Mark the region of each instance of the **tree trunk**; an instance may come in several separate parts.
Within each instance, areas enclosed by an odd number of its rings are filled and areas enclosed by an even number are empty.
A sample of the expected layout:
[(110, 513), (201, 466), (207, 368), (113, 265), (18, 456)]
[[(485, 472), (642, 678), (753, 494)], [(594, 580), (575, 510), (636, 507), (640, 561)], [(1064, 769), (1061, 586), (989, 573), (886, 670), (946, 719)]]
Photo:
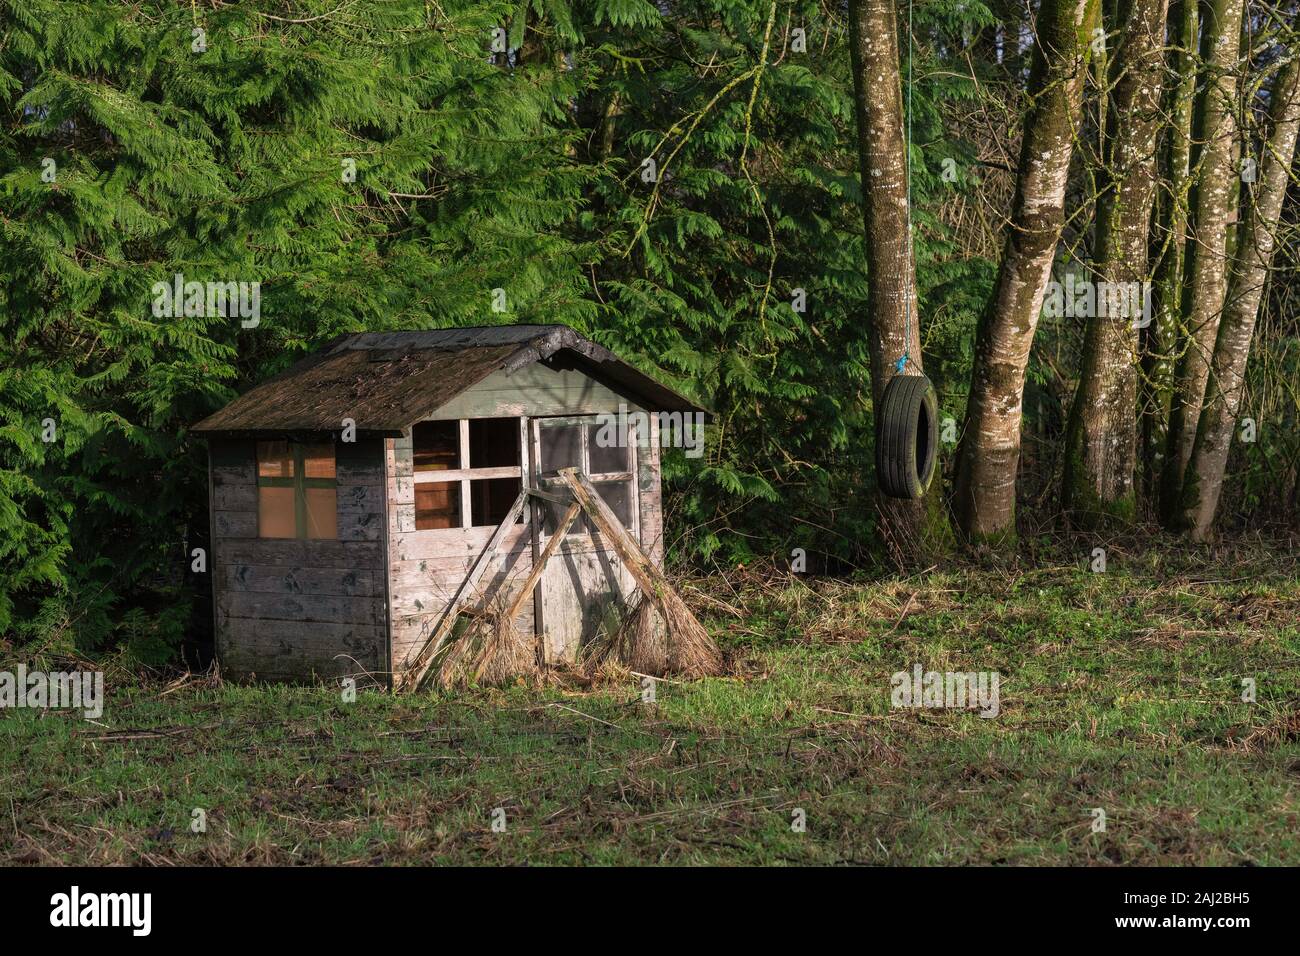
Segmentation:
[[(868, 280), (869, 345), (874, 409), (878, 410), (887, 382), (895, 375), (898, 361), (906, 355), (906, 373), (921, 374), (922, 363), (908, 207), (908, 160), (905, 136), (896, 7), (895, 0), (850, 0), (849, 16)], [(878, 496), (883, 538), (893, 557), (904, 564), (941, 548), (949, 536), (943, 507), (941, 482), (935, 480), (925, 500), (904, 501)]]
[(1062, 226), (1066, 187), (1092, 32), (1098, 21), (1099, 0), (1043, 0), (1037, 20), (1037, 44), (1029, 84), (1033, 103), (1026, 116), (1016, 189), (1008, 236), (993, 295), (979, 326), (965, 426), (959, 451), (953, 510), (962, 532), (976, 541), (1014, 539), (1016, 475), (1019, 461), (1023, 389), (1029, 355)]
[(601, 146), (600, 159), (605, 160), (612, 158), (614, 152), (616, 127), (618, 118), (623, 112), (622, 93), (616, 89), (610, 96), (604, 109), (601, 121)]
[(1277, 226), (1286, 194), (1300, 123), (1300, 55), (1278, 70), (1270, 95), (1271, 130), (1259, 162), (1258, 183), (1241, 232), (1223, 314), (1219, 327), (1203, 406), (1183, 490), (1183, 520), (1195, 540), (1208, 538), (1221, 494), (1227, 459), (1244, 389), (1244, 378), (1250, 345), (1275, 246)]
[[(1098, 240), (1095, 279), (1106, 284), (1096, 292), (1097, 307), (1089, 318), (1085, 337), (1082, 371), (1067, 432), (1062, 492), (1063, 506), (1088, 523), (1108, 516), (1130, 521), (1135, 513), (1133, 481), (1136, 468), (1137, 334), (1147, 275), (1149, 221), (1156, 183), (1156, 140), (1160, 124), (1161, 60), (1168, 0), (1129, 0), (1116, 13), (1126, 21), (1122, 41), (1113, 59), (1112, 87), (1103, 156), (1102, 189), (1098, 210)], [(1117, 315), (1101, 305), (1116, 303), (1103, 289), (1139, 289), (1138, 297), (1121, 299), (1124, 306)]]
[(1233, 166), (1238, 60), (1244, 0), (1212, 0), (1206, 8), (1201, 50), (1206, 72), (1193, 119), (1193, 164), (1196, 176), (1190, 210), (1185, 286), (1182, 306), (1181, 351), (1177, 365), (1161, 485), (1160, 508), (1166, 523), (1175, 526), (1181, 521), (1180, 497), (1184, 476), (1192, 451), (1226, 290), (1227, 241), (1236, 172)]
[(1142, 428), (1142, 449), (1141, 462), (1144, 496), (1152, 502), (1156, 497), (1167, 435), (1178, 327), (1180, 321), (1187, 235), (1193, 102), (1196, 89), (1196, 51), (1199, 23), (1197, 0), (1175, 0), (1170, 4), (1165, 107), (1171, 121), (1165, 126), (1161, 160), (1163, 185), (1157, 199), (1152, 230), (1152, 252), (1159, 258), (1154, 278), (1152, 323), (1142, 330), (1142, 367), (1140, 409)]

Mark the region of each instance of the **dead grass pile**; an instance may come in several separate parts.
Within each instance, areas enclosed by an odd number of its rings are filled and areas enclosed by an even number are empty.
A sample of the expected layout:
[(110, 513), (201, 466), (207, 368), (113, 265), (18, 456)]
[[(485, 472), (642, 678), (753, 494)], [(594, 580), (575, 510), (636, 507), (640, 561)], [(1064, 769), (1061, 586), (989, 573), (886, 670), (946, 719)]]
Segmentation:
[(444, 689), (467, 686), (471, 684), (503, 686), (516, 682), (519, 678), (534, 679), (539, 675), (535, 643), (531, 637), (520, 633), (509, 616), (505, 600), (499, 600), (473, 614), (464, 628), (452, 637), (440, 652), (433, 668), (433, 680)]
[(637, 673), (658, 677), (674, 675), (692, 679), (722, 674), (724, 668), (722, 655), (713, 639), (676, 594), (666, 591), (657, 601), (638, 594), (617, 628), (603, 640), (598, 641), (586, 658), (584, 670), (591, 675), (606, 673), (618, 667)]

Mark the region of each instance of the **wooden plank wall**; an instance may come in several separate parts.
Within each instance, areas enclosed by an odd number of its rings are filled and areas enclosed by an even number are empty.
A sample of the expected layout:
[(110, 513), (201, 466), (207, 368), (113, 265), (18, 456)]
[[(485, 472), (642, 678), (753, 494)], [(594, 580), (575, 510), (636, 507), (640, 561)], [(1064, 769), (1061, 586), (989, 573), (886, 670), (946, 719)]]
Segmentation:
[(575, 663), (583, 646), (605, 630), (616, 627), (635, 588), (635, 581), (612, 550), (589, 549), (583, 536), (575, 536), (575, 540), (567, 539), (556, 551), (544, 573), (541, 581), (546, 660), (551, 663)]
[(638, 448), (638, 478), (640, 519), (640, 544), (657, 567), (663, 567), (664, 555), (660, 436), (657, 415), (650, 414), (650, 434), (648, 440)]
[[(412, 446), (409, 438), (387, 439), (385, 451), (388, 510), (389, 555), (386, 569), (391, 605), (391, 656), (394, 672), (401, 671), (426, 642), (470, 568), (494, 532), (495, 527), (415, 531)], [(530, 528), (526, 520), (507, 532), (494, 565), (487, 570), (479, 594), (471, 600), (471, 607), (481, 606), (482, 596), (508, 576), (516, 586), (524, 580), (532, 566)], [(520, 636), (533, 635), (533, 601), (530, 596), (514, 621)]]
[(258, 539), (255, 446), (253, 441), (212, 439), (210, 448), (213, 512), (213, 578), (217, 651), (223, 673), (233, 678), (293, 681), (359, 676), (358, 686), (365, 686), (364, 675), (373, 675), (379, 683), (387, 684), (387, 610), (385, 573), (383, 444), (379, 439), (336, 444), (339, 540)]
[[(339, 541), (258, 539), (255, 446), (252, 441), (212, 439), (211, 460), (214, 594), (217, 650), (224, 673), (236, 679), (298, 680), (327, 679), (364, 672), (377, 675), (382, 683), (424, 644), (465, 574), (492, 534), (493, 527), (416, 532), (410, 438), (337, 444)], [(586, 594), (627, 591), (626, 575), (599, 534), (569, 537), (554, 559), (580, 581)], [(664, 555), (659, 437), (652, 415), (652, 436), (640, 450), (638, 475), (641, 541), (655, 562), (662, 565)], [(532, 567), (532, 542), (527, 521), (507, 533), (500, 557), (485, 579), (493, 588), (506, 576), (521, 582)], [(557, 378), (569, 407), (552, 409), (548, 398), (545, 411), (610, 411), (606, 396), (597, 396), (602, 408), (589, 407), (590, 393), (574, 408), (572, 390), (579, 383)], [(522, 606), (515, 625), (523, 636), (536, 632), (532, 598)], [(477, 412), (483, 412), (482, 393), (470, 398)], [(492, 411), (507, 411), (493, 400)]]
[[(385, 450), (389, 549), (387, 569), (391, 627), (391, 662), (395, 673), (426, 643), (455, 592), (493, 532), (493, 527), (416, 531), (411, 438), (387, 439)], [(478, 417), (616, 412), (619, 401), (626, 401), (633, 412), (639, 408), (579, 373), (557, 372), (539, 365), (521, 370), (510, 378), (499, 372), (439, 411), (437, 418)], [(554, 575), (563, 575), (573, 591), (584, 595), (588, 606), (576, 610), (560, 598), (548, 619), (543, 611), (548, 660), (572, 660), (580, 635), (592, 633), (611, 603), (618, 604), (634, 589), (632, 578), (599, 534), (570, 535), (553, 557)], [(664, 555), (658, 418), (651, 416), (651, 437), (637, 454), (641, 541), (656, 564), (662, 566)], [(517, 587), (531, 570), (533, 557), (530, 525), (525, 521), (507, 533), (494, 567), (490, 568), (473, 606), (480, 606), (482, 595), (506, 578)], [(521, 636), (536, 634), (534, 599), (528, 598), (514, 623)]]

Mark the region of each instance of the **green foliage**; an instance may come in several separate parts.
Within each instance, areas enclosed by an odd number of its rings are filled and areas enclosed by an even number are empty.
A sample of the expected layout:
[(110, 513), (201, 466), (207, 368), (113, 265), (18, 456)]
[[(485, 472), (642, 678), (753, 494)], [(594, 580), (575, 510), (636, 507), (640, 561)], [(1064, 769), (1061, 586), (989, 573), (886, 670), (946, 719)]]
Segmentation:
[[(578, 93), (579, 73), (559, 68), (504, 71), (485, 56), (490, 28), (502, 19), (504, 5), (478, 2), (365, 4), (334, 17), (328, 2), (240, 4), (202, 10), (157, 3), (134, 5), (1, 0), (0, 88), (6, 121), (0, 131), (0, 325), (0, 626), (22, 639), (57, 635), (87, 649), (124, 639), (148, 660), (165, 657), (181, 628), (183, 543), (206, 526), (205, 454), (184, 429), (246, 387), (341, 331), (492, 322), (490, 289), (506, 288), (510, 321), (585, 321), (595, 314), (579, 283), (582, 249), (560, 228), (573, 218), (593, 174), (573, 163), (563, 105)], [(261, 323), (250, 330), (228, 318), (154, 317), (150, 287), (178, 273), (190, 280), (261, 282)], [(40, 440), (45, 419), (55, 422), (55, 441)], [(345, 160), (355, 161), (355, 183), (341, 174)]]
[[(720, 413), (705, 468), (668, 459), (678, 555), (743, 563), (760, 554), (786, 561), (793, 547), (805, 548), (823, 568), (868, 560), (874, 548), (867, 293), (846, 21), (816, 4), (708, 1), (672, 5), (671, 16), (633, 30), (583, 33), (595, 48), (593, 88), (578, 109), (590, 161), (610, 166), (580, 223), (603, 253), (591, 269), (593, 297), (601, 304), (597, 337), (621, 354), (640, 355), (649, 370), (697, 394)], [(955, 383), (949, 411), (960, 415), (975, 319), (987, 295), (993, 265), (960, 256), (939, 218), (921, 211), (915, 233), (925, 345), (953, 357), (933, 364), (937, 380)], [(919, 51), (913, 99), (916, 209), (938, 205), (953, 187), (936, 175), (945, 157), (974, 153), (943, 133), (943, 104), (973, 97), (975, 84), (929, 63), (961, 52), (945, 43)], [(951, 38), (991, 21), (985, 7), (953, 2), (918, 12), (917, 24)], [(806, 50), (794, 50), (793, 29), (805, 30)], [(655, 160), (658, 183), (646, 182), (646, 159)], [(773, 28), (766, 61), (761, 56), (770, 16)], [(805, 311), (793, 308), (802, 289)]]
[[(594, 65), (599, 78), (582, 111), (603, 123), (592, 160), (609, 165), (582, 223), (603, 251), (591, 274), (600, 312), (595, 334), (617, 352), (643, 356), (649, 370), (704, 398), (719, 414), (704, 468), (670, 456), (666, 472), (676, 490), (677, 552), (734, 562), (798, 546), (853, 557), (871, 527), (864, 509), (851, 503), (868, 457), (867, 356), (862, 320), (866, 294), (852, 133), (851, 83), (838, 23), (825, 21), (816, 7), (780, 9), (772, 30), (781, 43), (794, 23), (832, 40), (831, 56), (772, 51), (758, 74), (770, 4), (707, 2), (674, 6), (672, 20), (657, 20), (639, 30), (587, 36), (601, 50)], [(647, 182), (645, 160), (655, 162), (656, 181)], [(839, 538), (813, 526), (837, 526)]]
[[(330, 337), (349, 331), (531, 321), (568, 323), (716, 411), (704, 459), (666, 455), (670, 554), (707, 565), (787, 558), (803, 547), (813, 570), (862, 564), (875, 556), (867, 297), (847, 29), (841, 10), (801, 0), (509, 0), (359, 4), (274, 0), (213, 6), (0, 0), (0, 472), (0, 633), (93, 649), (125, 643), (148, 660), (167, 656), (203, 588), (182, 574), (208, 526), (204, 451), (186, 427)], [(1020, 8), (1003, 0), (939, 0), (913, 7), (911, 33), (900, 32), (910, 116), (914, 233), (925, 369), (938, 385), (945, 416), (962, 419), (975, 325), (991, 290), (1002, 227), (986, 208), (1001, 201), (1011, 174), (986, 160), (1011, 144), (1028, 55), (999, 24), (1018, 21)], [(153, 315), (151, 288), (181, 273), (188, 280), (260, 282), (261, 323), (245, 329), (237, 319)], [(1030, 390), (1055, 397), (1073, 340), (1048, 328), (1029, 371)], [(492, 312), (492, 289), (506, 290), (507, 313)], [(1030, 428), (1039, 409), (1059, 402), (1027, 402)], [(43, 420), (54, 420), (56, 440), (42, 441)]]

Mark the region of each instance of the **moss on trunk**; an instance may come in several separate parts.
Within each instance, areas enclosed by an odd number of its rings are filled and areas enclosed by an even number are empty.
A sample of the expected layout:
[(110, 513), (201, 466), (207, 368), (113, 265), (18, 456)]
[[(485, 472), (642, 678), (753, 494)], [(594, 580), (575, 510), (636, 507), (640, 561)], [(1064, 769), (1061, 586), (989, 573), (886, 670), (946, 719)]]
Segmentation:
[(1016, 475), (1019, 461), (1023, 390), (1028, 359), (1063, 222), (1065, 195), (1093, 30), (1098, 20), (1099, 0), (1043, 0), (1037, 23), (1038, 42), (1028, 88), (1034, 101), (1026, 116), (1016, 191), (1006, 245), (994, 291), (978, 330), (967, 415), (959, 456), (953, 502), (954, 515), (963, 533), (971, 540), (1004, 545), (1015, 538)]

